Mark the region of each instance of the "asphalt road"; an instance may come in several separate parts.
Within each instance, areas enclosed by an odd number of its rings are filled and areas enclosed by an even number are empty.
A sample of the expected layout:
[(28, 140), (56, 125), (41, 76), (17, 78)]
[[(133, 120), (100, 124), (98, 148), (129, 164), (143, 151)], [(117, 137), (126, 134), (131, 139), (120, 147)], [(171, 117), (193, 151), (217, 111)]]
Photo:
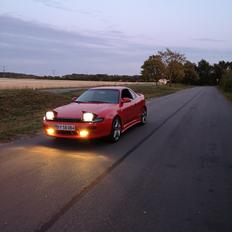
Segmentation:
[(42, 135), (29, 139), (21, 140), (10, 144), (0, 145), (0, 232), (22, 232), (33, 231), (41, 232), (78, 231), (116, 231), (197, 232), (232, 231), (232, 105), (213, 87), (197, 87), (152, 100), (148, 103), (149, 114), (147, 126), (137, 126), (126, 132), (117, 144), (108, 144), (104, 141), (81, 142), (73, 141), (55, 141)]

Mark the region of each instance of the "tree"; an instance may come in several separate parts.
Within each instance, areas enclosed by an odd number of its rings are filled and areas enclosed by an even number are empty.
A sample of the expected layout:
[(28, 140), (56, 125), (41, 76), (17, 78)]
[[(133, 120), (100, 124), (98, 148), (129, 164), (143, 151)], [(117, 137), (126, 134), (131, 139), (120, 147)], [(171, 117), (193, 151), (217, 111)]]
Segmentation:
[(228, 62), (228, 71), (232, 71), (232, 62)]
[(220, 84), (221, 82), (221, 80), (223, 76), (230, 68), (230, 62), (221, 61), (220, 60), (218, 64), (214, 64), (213, 69), (213, 75), (214, 81), (215, 83)]
[(172, 61), (168, 64), (166, 74), (167, 72), (167, 76), (171, 83), (182, 82), (185, 75), (184, 70), (184, 66), (180, 63), (174, 60)]
[(210, 65), (210, 63), (203, 59), (196, 65), (187, 60), (184, 54), (179, 53), (171, 50), (167, 48), (166, 50), (162, 51), (158, 51), (158, 53), (151, 56), (145, 61), (141, 68), (141, 72), (143, 80), (148, 81), (154, 81), (157, 83), (159, 79), (164, 78), (168, 79), (170, 84), (171, 82), (178, 83), (194, 84), (207, 85), (212, 85), (221, 84), (221, 81), (227, 72), (232, 72), (232, 62), (221, 61), (214, 65)]
[(223, 74), (222, 78), (221, 85), (224, 90), (224, 91), (232, 93), (232, 71), (230, 70), (227, 71), (227, 72)]
[(146, 81), (154, 81), (157, 83), (159, 79), (163, 78), (165, 73), (165, 66), (160, 56), (158, 55), (152, 55), (145, 61), (141, 68), (142, 69), (141, 74), (142, 74), (142, 78)]
[(187, 84), (196, 84), (199, 79), (199, 76), (196, 70), (197, 69), (196, 65), (190, 62), (191, 61), (186, 61), (186, 63), (184, 65), (184, 78), (183, 82)]
[(164, 52), (160, 51), (158, 51), (159, 56), (161, 57), (166, 66), (172, 62), (177, 62), (181, 64), (184, 64), (186, 60), (185, 55), (177, 52), (174, 52), (167, 48)]
[(212, 71), (213, 71), (212, 67), (206, 60), (202, 59), (199, 63), (198, 61), (197, 72), (198, 70), (200, 84), (205, 85), (210, 85), (214, 84), (212, 80)]
[(169, 78), (170, 82), (179, 82), (183, 80), (184, 76), (184, 69), (183, 64), (185, 63), (186, 59), (184, 54), (181, 54), (177, 52), (174, 52), (167, 48), (164, 52), (160, 51), (158, 53), (162, 60), (165, 65), (167, 78), (168, 80)]

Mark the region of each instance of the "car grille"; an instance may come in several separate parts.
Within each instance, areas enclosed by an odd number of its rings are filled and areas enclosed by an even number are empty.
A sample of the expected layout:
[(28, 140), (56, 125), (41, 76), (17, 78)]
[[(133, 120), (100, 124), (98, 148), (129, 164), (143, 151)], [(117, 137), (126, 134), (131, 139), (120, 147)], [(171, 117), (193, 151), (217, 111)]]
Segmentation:
[(77, 122), (75, 123), (83, 122), (80, 118), (55, 118), (54, 121), (59, 122), (75, 122), (73, 123)]

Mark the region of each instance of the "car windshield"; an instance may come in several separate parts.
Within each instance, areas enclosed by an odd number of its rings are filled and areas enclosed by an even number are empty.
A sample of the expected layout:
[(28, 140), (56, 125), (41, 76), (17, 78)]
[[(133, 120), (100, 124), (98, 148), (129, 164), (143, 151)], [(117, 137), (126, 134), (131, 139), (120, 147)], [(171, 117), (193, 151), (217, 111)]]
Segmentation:
[(84, 92), (84, 93), (77, 98), (76, 102), (79, 103), (108, 103), (117, 104), (119, 101), (119, 92), (118, 90), (110, 89), (91, 89)]

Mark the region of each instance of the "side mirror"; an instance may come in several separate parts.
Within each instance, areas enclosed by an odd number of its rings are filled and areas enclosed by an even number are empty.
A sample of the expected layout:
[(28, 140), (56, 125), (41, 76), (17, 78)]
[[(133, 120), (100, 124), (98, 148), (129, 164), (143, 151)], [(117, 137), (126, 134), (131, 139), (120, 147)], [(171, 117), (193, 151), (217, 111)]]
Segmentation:
[(121, 99), (121, 103), (127, 103), (131, 102), (131, 99), (126, 97)]
[(77, 97), (72, 97), (71, 101), (72, 99), (72, 102), (75, 102), (77, 99)]

